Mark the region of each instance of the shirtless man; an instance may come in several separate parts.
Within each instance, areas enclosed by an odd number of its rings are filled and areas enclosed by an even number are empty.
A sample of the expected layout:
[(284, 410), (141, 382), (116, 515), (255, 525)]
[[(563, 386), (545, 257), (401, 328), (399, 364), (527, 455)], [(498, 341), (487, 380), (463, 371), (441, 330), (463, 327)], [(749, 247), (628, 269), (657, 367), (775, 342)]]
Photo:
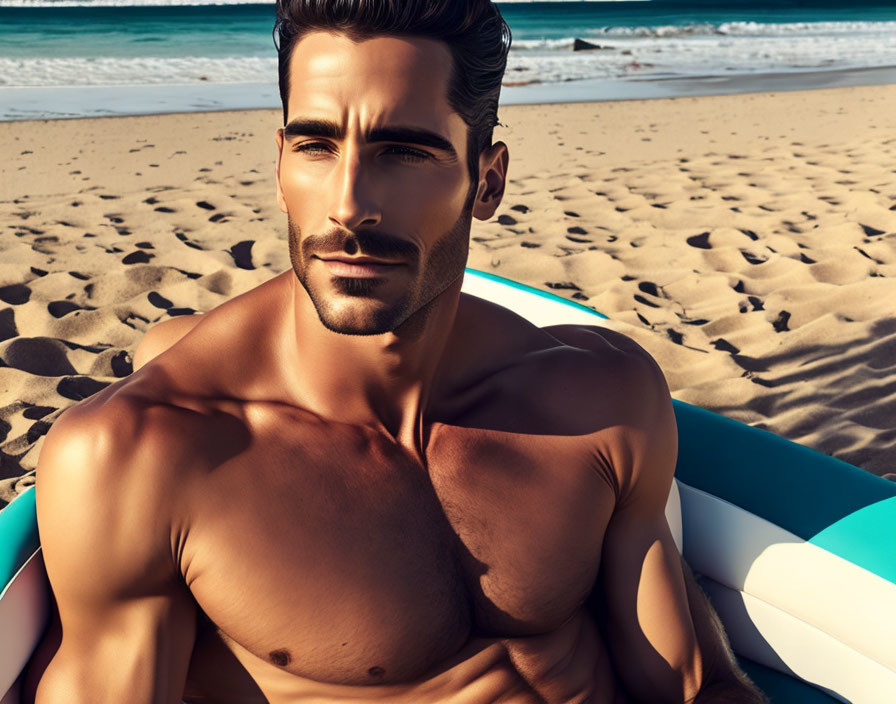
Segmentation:
[[(460, 293), (472, 220), (492, 218), (504, 192), (509, 150), (490, 136), (510, 36), (489, 2), (348, 2), (355, 20), (335, 30), (326, 2), (282, 2), (281, 75), (286, 125), (276, 134), (278, 201), (288, 220), (292, 269), (201, 316), (177, 318), (152, 328), (136, 351), (135, 373), (72, 408), (53, 426), (40, 457), (36, 503), (45, 559), (58, 608), (28, 673), (25, 698), (43, 704), (318, 702), (762, 702), (735, 665), (705, 600), (684, 571), (663, 513), (676, 458), (676, 430), (667, 386), (657, 366), (643, 350), (620, 334), (579, 325), (539, 329), (496, 305)], [(437, 13), (436, 30), (465, 25), (451, 44), (415, 26), (424, 5)], [(378, 10), (377, 32), (351, 33), (368, 27), (366, 5)], [(382, 31), (402, 11), (413, 27)], [(451, 54), (466, 41), (466, 64)]]

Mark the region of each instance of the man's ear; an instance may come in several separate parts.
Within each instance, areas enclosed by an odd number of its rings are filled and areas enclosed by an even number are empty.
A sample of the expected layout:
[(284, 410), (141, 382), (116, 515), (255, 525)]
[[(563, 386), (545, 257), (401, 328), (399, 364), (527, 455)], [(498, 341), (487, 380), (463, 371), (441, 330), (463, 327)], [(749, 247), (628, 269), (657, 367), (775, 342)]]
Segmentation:
[(277, 199), (279, 208), (282, 212), (287, 213), (286, 202), (283, 193), (280, 180), (280, 171), (283, 154), (284, 139), (283, 134), (283, 128), (278, 128), (275, 133), (275, 142), (277, 146), (278, 152), (277, 160), (275, 166), (275, 178), (277, 186)]
[(503, 199), (509, 158), (509, 152), (505, 143), (498, 141), (480, 154), (479, 163), (479, 174), (480, 178), (474, 203), (472, 213), (475, 218), (482, 220), (487, 220), (491, 218)]

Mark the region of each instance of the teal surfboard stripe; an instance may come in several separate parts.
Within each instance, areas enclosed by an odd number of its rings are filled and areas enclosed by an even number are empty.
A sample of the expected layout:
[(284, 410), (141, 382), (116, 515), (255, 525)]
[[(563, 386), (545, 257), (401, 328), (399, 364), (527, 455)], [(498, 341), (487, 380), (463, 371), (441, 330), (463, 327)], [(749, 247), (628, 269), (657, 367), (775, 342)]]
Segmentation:
[(809, 542), (838, 555), (848, 554), (851, 561), (891, 581), (896, 584), (896, 542), (891, 538), (896, 527), (896, 498), (889, 498), (867, 506), (856, 511), (816, 534)]
[(9, 583), (12, 578), (39, 547), (39, 540), (37, 528), (35, 502), (35, 490), (31, 487), (13, 501), (0, 512), (0, 571), (0, 591)]
[(825, 549), (892, 581), (896, 581), (891, 547), (885, 547), (883, 537), (893, 531), (895, 505), (889, 500), (896, 496), (896, 483), (882, 479), (846, 463), (775, 435), (679, 401), (673, 401), (679, 429), (679, 451), (676, 475), (681, 481), (733, 503)]
[(537, 295), (559, 303), (579, 309), (603, 319), (607, 319), (607, 317), (591, 308), (565, 298), (556, 295), (491, 273), (469, 268), (466, 268), (465, 272), (476, 276), (503, 284), (513, 288)]

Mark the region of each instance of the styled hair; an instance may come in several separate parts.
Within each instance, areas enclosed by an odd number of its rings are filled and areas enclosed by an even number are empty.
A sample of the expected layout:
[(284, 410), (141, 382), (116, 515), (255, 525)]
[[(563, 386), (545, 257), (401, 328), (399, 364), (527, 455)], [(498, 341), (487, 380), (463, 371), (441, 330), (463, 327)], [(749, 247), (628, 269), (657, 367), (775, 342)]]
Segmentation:
[(279, 86), (285, 124), (288, 117), (290, 62), (293, 47), (305, 34), (315, 31), (333, 31), (343, 34), (353, 42), (359, 42), (378, 36), (422, 37), (445, 42), (451, 52), (452, 62), (446, 97), (450, 108), (459, 115), (467, 126), (467, 159), (473, 190), (478, 180), (478, 161), (480, 153), (492, 144), (493, 128), (498, 124), (497, 111), (501, 84), (512, 39), (510, 30), (496, 6), (489, 0), (277, 0), (274, 38), (279, 60)]

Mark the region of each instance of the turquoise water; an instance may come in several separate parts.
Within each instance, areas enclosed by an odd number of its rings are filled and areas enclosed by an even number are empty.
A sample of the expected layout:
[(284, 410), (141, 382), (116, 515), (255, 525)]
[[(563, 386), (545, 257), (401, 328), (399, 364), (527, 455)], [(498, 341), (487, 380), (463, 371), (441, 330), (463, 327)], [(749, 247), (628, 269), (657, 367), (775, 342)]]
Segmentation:
[[(515, 86), (569, 85), (574, 94), (582, 81), (623, 82), (825, 71), (847, 71), (896, 66), (896, 0), (782, 2), (761, 0), (726, 2), (653, 0), (646, 2), (497, 2), (514, 35), (504, 84)], [(275, 4), (175, 5), (169, 0), (105, 0), (116, 6), (103, 6), (94, 1), (0, 0), (0, 119), (10, 119), (2, 104), (13, 99), (7, 89), (42, 89), (56, 87), (101, 89), (119, 86), (203, 86), (216, 85), (233, 93), (238, 86), (276, 85), (276, 55), (271, 36)], [(572, 51), (576, 37), (601, 46), (595, 51)]]

